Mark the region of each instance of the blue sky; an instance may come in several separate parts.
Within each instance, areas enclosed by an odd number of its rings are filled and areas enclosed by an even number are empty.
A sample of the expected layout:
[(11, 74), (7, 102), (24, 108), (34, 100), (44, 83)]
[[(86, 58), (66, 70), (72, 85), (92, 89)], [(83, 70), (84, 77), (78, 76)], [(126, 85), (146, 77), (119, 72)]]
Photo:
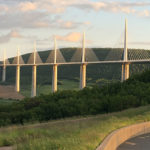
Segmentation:
[(86, 36), (86, 43), (87, 47), (123, 47), (123, 42), (124, 26), (126, 17), (128, 21), (128, 29), (129, 35), (128, 44), (130, 48), (139, 48), (150, 49), (150, 2), (146, 0), (103, 0), (45, 0), (0, 0), (0, 50), (1, 60), (4, 49), (6, 49), (7, 55), (9, 57), (16, 55), (17, 48), (19, 45), (22, 54), (34, 51), (33, 50), (33, 44), (36, 40), (38, 50), (42, 50), (49, 49), (53, 48), (53, 39), (55, 35), (58, 43), (58, 47), (68, 47), (81, 46), (82, 34), (85, 30)]

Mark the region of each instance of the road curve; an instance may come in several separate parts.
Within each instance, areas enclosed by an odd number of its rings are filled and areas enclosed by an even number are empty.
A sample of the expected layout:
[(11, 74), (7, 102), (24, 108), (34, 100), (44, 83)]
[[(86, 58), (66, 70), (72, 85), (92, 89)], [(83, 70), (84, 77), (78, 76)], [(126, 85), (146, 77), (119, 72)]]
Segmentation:
[(130, 139), (125, 142), (118, 147), (117, 150), (150, 150), (150, 133), (142, 135), (141, 135)]

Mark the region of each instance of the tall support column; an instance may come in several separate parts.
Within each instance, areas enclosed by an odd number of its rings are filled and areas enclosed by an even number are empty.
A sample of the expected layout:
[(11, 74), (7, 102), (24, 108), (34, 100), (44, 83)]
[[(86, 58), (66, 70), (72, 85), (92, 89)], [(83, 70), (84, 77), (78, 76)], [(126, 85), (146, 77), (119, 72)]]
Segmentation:
[(122, 64), (122, 70), (121, 74), (122, 72), (121, 77), (121, 82), (125, 81), (124, 80), (124, 64)]
[(36, 84), (37, 76), (36, 78), (37, 74), (37, 70), (36, 59), (36, 43), (34, 43), (34, 47), (33, 60), (32, 73), (32, 86), (31, 93), (31, 97), (35, 97), (36, 95)]
[(32, 88), (31, 97), (35, 97), (36, 95), (36, 78), (37, 70), (37, 66), (35, 65), (33, 65), (32, 70)]
[(5, 82), (6, 80), (6, 66), (4, 64), (2, 72), (2, 82)]
[(129, 77), (129, 63), (126, 63), (122, 64), (122, 76), (121, 80), (122, 82), (128, 79)]
[(6, 80), (6, 51), (4, 49), (3, 61), (3, 65), (2, 78), (2, 82), (5, 82)]
[(86, 87), (86, 64), (85, 63), (86, 59), (85, 56), (86, 58), (85, 52), (86, 54), (85, 47), (85, 33), (83, 33), (83, 43), (82, 47), (83, 45), (82, 50), (82, 58), (81, 59), (82, 63), (80, 67), (80, 89), (84, 89), (82, 88)]
[(57, 69), (58, 67), (56, 63), (53, 67), (53, 71), (52, 84), (52, 92), (57, 92)]
[(16, 92), (20, 92), (20, 66), (18, 64), (16, 67)]
[(18, 47), (17, 56), (17, 60), (16, 73), (16, 92), (20, 92), (20, 64), (19, 66), (20, 62), (20, 52)]
[(57, 50), (56, 37), (54, 39), (54, 61), (53, 70), (52, 83), (52, 90), (53, 94), (55, 92), (57, 92), (57, 85), (58, 75), (57, 76), (58, 72), (57, 57)]
[(86, 64), (82, 64), (80, 67), (80, 89), (84, 89), (82, 88), (86, 87)]
[(129, 63), (126, 63), (125, 66), (125, 79), (126, 81), (129, 77)]

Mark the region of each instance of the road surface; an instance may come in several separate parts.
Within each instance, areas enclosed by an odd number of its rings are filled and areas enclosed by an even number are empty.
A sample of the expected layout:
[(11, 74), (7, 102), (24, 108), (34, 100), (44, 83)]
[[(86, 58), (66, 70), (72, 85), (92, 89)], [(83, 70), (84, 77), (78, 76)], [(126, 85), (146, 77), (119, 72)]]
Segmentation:
[(150, 133), (142, 135), (141, 135), (130, 139), (124, 143), (120, 145), (117, 149), (118, 150), (150, 150)]

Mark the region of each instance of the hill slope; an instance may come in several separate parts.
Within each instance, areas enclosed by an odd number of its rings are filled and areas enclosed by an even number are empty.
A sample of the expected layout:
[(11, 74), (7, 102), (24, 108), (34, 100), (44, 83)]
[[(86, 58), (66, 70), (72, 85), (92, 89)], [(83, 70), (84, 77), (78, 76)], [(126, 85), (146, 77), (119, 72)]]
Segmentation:
[(119, 128), (146, 121), (150, 121), (150, 106), (142, 107), (141, 108), (131, 109), (121, 112), (104, 115), (90, 116), (91, 117), (72, 118), (63, 120), (51, 121), (52, 122), (38, 124), (21, 126), (15, 126), (11, 127), (1, 128), (0, 133), (0, 146), (6, 146), (11, 145), (20, 150), (42, 150), (44, 147), (44, 150), (56, 150), (60, 149), (71, 150), (95, 150), (96, 148), (103, 140), (109, 133)]
[(15, 87), (13, 86), (1, 86), (0, 84), (0, 98), (5, 99), (22, 99), (25, 97), (20, 94), (21, 93), (15, 92), (14, 88), (15, 90)]
[(45, 121), (55, 119), (68, 117), (75, 116), (92, 115), (104, 113), (108, 113), (112, 112), (119, 111), (130, 108), (137, 107), (150, 104), (150, 95), (149, 97), (150, 89), (150, 71), (147, 71), (141, 74), (133, 76), (128, 80), (122, 83), (118, 82), (106, 85), (102, 87), (95, 86), (91, 88), (86, 88), (80, 91), (71, 91), (73, 90), (60, 91), (46, 95), (41, 95), (38, 97), (31, 98), (27, 98), (24, 100), (19, 102), (7, 105), (4, 107), (0, 105), (0, 125), (14, 124), (18, 123), (23, 124), (27, 122), (34, 121)]

